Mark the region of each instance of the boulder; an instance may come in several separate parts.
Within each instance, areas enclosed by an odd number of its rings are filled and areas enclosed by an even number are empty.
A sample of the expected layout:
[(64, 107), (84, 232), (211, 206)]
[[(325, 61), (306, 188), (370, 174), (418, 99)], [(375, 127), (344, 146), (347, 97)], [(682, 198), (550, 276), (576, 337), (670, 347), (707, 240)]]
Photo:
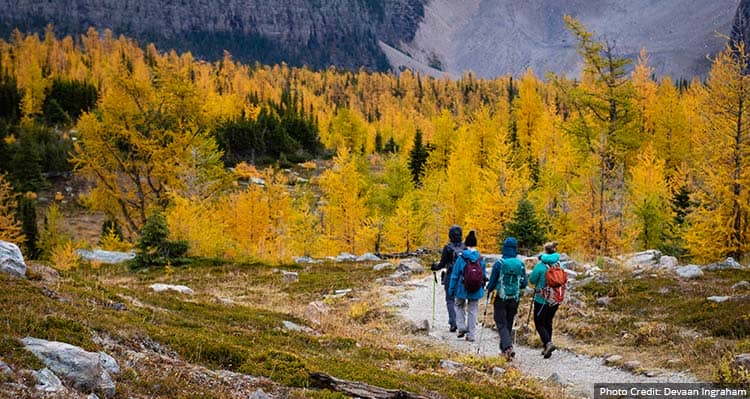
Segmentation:
[(728, 257), (727, 259), (721, 262), (718, 262), (707, 265), (706, 268), (709, 271), (725, 270), (732, 269), (743, 269), (743, 266), (737, 262), (731, 257)]
[(293, 283), (299, 281), (299, 274), (296, 272), (292, 272), (282, 271), (282, 279), (285, 284)]
[(321, 317), (328, 314), (330, 312), (330, 308), (324, 303), (320, 301), (310, 302), (305, 308), (304, 313), (304, 318), (315, 324), (320, 325), (321, 323)]
[(95, 391), (103, 393), (107, 399), (115, 395), (115, 385), (108, 371), (102, 363), (102, 356), (98, 353), (88, 352), (78, 347), (66, 343), (44, 340), (30, 337), (26, 337), (22, 341), (26, 349), (39, 358), (51, 371), (69, 381), (73, 388), (82, 392), (90, 392)]
[(621, 355), (612, 355), (605, 358), (604, 363), (609, 366), (613, 366), (618, 365), (622, 362), (623, 358)]
[(430, 324), (429, 320), (425, 319), (422, 320), (413, 322), (411, 328), (412, 333), (416, 334), (419, 333), (428, 333), (430, 330)]
[(634, 371), (638, 370), (641, 366), (640, 362), (636, 360), (631, 360), (633, 361), (627, 361), (623, 363), (623, 368), (630, 371)]
[(689, 265), (685, 266), (679, 267), (675, 269), (676, 274), (681, 277), (687, 279), (691, 279), (695, 278), (702, 277), (704, 274), (700, 267), (696, 265)]
[(50, 283), (56, 282), (60, 280), (60, 275), (58, 271), (51, 267), (34, 262), (30, 262), (27, 266), (27, 272), (31, 275), (38, 276), (42, 281)]
[(380, 263), (373, 266), (373, 270), (376, 271), (380, 271), (386, 269), (392, 269), (396, 267), (392, 264), (388, 262), (384, 262), (386, 263)]
[(49, 393), (61, 391), (65, 389), (62, 383), (58, 377), (48, 368), (45, 368), (39, 371), (32, 371), (32, 373), (37, 382), (35, 388), (40, 391)]
[(735, 358), (733, 364), (734, 368), (738, 369), (742, 368), (747, 371), (750, 371), (750, 353), (745, 353), (735, 356)]
[(354, 262), (358, 259), (355, 255), (348, 253), (345, 252), (340, 254), (335, 258), (336, 263), (337, 262)]
[(441, 368), (448, 370), (454, 371), (463, 369), (464, 365), (460, 363), (450, 360), (446, 359), (442, 359), (440, 363)]
[(746, 281), (741, 281), (731, 286), (733, 291), (746, 291), (750, 290), (750, 282)]
[(670, 270), (671, 270), (677, 267), (679, 263), (678, 262), (677, 258), (673, 256), (662, 256), (659, 260), (659, 268)]
[(107, 251), (99, 249), (91, 251), (89, 250), (79, 249), (75, 252), (84, 260), (110, 264), (119, 264), (135, 258), (135, 252), (123, 252)]
[(396, 270), (400, 272), (413, 273), (420, 273), (425, 270), (423, 266), (415, 259), (405, 259), (400, 262)]
[(100, 363), (104, 369), (112, 375), (120, 375), (120, 369), (118, 364), (116, 360), (108, 354), (104, 352), (99, 352)]
[(726, 296), (711, 296), (706, 298), (708, 299), (706, 300), (711, 301), (717, 303), (721, 303), (729, 300), (732, 297)]
[(645, 251), (639, 252), (623, 255), (619, 258), (623, 261), (624, 266), (631, 269), (638, 267), (646, 267), (655, 265), (661, 256), (661, 252), (657, 250), (647, 250)]
[(283, 328), (287, 330), (298, 332), (303, 332), (309, 334), (313, 334), (314, 330), (306, 326), (303, 326), (290, 321), (282, 321)]
[(356, 258), (357, 263), (358, 262), (371, 261), (380, 261), (381, 259), (377, 256), (371, 253), (366, 253)]
[(4, 241), (0, 241), (0, 271), (8, 274), (12, 276), (26, 278), (26, 265), (20, 250), (15, 244)]
[(0, 374), (4, 374), (8, 375), (13, 374), (13, 372), (11, 368), (5, 363), (2, 361), (0, 361)]
[(186, 286), (182, 285), (175, 285), (156, 283), (150, 286), (151, 289), (156, 292), (162, 292), (170, 290), (189, 295), (193, 295), (194, 291), (190, 288)]
[(298, 257), (294, 258), (294, 262), (298, 264), (309, 264), (322, 263), (322, 260), (317, 260), (312, 258), (308, 256), (304, 256), (302, 257)]
[(495, 366), (497, 367), (493, 367), (492, 371), (492, 375), (495, 376), (501, 375), (505, 373), (506, 371), (506, 369), (499, 367)]

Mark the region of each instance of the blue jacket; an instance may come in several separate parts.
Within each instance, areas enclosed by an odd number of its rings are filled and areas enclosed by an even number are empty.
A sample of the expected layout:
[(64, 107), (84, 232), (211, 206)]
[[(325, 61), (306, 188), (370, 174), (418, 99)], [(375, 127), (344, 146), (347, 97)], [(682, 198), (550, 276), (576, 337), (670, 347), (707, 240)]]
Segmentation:
[[(470, 249), (466, 249), (461, 252), (453, 266), (450, 281), (448, 292), (451, 295), (461, 299), (478, 300), (484, 296), (484, 287), (473, 293), (469, 294), (466, 290), (463, 284), (463, 275), (464, 269), (467, 264), (465, 258), (473, 262), (480, 258), (480, 253), (476, 250)], [(485, 260), (483, 257), (480, 262), (483, 273), (486, 277)]]
[(520, 275), (519, 287), (519, 291), (527, 287), (527, 277), (524, 265), (517, 257), (517, 241), (514, 237), (507, 237), (504, 241), (502, 250), (503, 258), (495, 262), (493, 266), (490, 279), (486, 291), (491, 292), (497, 288), (498, 283), (502, 277), (503, 269), (507, 271), (511, 270), (515, 274)]
[(541, 261), (535, 266), (529, 277), (529, 282), (535, 286), (535, 292), (534, 301), (541, 304), (546, 304), (546, 300), (541, 296), (542, 295), (538, 292), (546, 286), (546, 272), (549, 266), (559, 261), (560, 256), (557, 252), (552, 254), (542, 254), (540, 258)]

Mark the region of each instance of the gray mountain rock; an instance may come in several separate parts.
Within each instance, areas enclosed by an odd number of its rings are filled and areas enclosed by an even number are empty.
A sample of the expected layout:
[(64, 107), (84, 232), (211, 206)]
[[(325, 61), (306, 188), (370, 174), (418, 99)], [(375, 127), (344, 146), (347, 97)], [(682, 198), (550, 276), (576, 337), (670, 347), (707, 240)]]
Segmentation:
[(0, 241), (0, 272), (4, 272), (13, 276), (25, 278), (26, 276), (26, 266), (21, 251), (15, 244), (4, 241)]

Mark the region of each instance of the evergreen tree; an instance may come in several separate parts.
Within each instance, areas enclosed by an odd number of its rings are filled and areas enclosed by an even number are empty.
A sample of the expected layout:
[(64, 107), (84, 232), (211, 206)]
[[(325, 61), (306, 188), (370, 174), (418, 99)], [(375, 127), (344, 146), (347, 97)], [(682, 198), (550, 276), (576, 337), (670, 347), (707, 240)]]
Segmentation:
[(187, 252), (189, 248), (187, 241), (172, 241), (168, 240), (169, 230), (166, 219), (163, 214), (156, 212), (149, 216), (140, 232), (136, 245), (136, 257), (131, 261), (130, 268), (134, 270), (154, 266), (176, 265), (184, 263), (185, 259), (182, 258)]
[(46, 180), (43, 174), (42, 163), (43, 160), (38, 147), (31, 134), (22, 134), (20, 139), (13, 145), (12, 156), (10, 163), (11, 178), (15, 188), (18, 192), (37, 192), (46, 186)]
[(419, 186), (425, 169), (425, 165), (429, 156), (429, 147), (422, 144), (422, 133), (420, 129), (417, 129), (414, 139), (414, 144), (412, 149), (409, 153), (409, 168), (412, 176), (412, 180), (416, 186)]
[(19, 207), (18, 211), (23, 233), (25, 239), (24, 243), (25, 249), (24, 253), (26, 258), (33, 259), (39, 258), (39, 249), (37, 246), (37, 241), (39, 236), (37, 222), (35, 194), (29, 193), (25, 196), (19, 198)]
[(533, 204), (526, 198), (522, 198), (519, 202), (513, 217), (505, 226), (504, 230), (499, 238), (500, 246), (506, 237), (515, 237), (518, 242), (519, 252), (529, 254), (544, 242), (545, 238), (544, 230), (536, 216)]
[(391, 136), (384, 146), (383, 151), (385, 153), (395, 154), (399, 151), (399, 147), (392, 136)]

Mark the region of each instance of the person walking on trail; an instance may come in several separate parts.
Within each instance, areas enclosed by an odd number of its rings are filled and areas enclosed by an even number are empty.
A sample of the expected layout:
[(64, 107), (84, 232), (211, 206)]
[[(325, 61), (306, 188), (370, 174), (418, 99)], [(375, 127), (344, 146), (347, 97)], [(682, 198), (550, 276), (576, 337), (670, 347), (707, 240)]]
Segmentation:
[(498, 291), (493, 302), (494, 318), (500, 338), (500, 351), (510, 361), (515, 355), (512, 339), (512, 326), (518, 310), (521, 292), (527, 285), (526, 271), (523, 262), (517, 258), (518, 247), (517, 240), (513, 237), (509, 237), (504, 240), (502, 251), (502, 258), (494, 263), (487, 289), (489, 296), (494, 290)]
[(449, 331), (454, 333), (457, 329), (455, 311), (455, 301), (453, 296), (449, 295), (449, 284), (453, 266), (458, 256), (465, 248), (463, 241), (463, 236), (461, 227), (456, 225), (452, 225), (449, 230), (448, 234), (449, 238), (449, 243), (444, 246), (442, 252), (440, 262), (432, 265), (431, 270), (436, 271), (447, 269), (441, 273), (441, 284), (444, 286), (446, 303), (449, 319)]
[(465, 337), (467, 341), (474, 342), (478, 315), (479, 301), (484, 295), (484, 287), (486, 275), (485, 262), (476, 247), (477, 243), (476, 233), (472, 229), (467, 236), (464, 243), (466, 247), (457, 258), (450, 275), (449, 294), (455, 298), (456, 323), (458, 330), (458, 338)]
[(544, 253), (540, 255), (540, 261), (533, 269), (529, 277), (529, 282), (535, 286), (534, 307), (534, 322), (535, 326), (543, 345), (542, 356), (549, 359), (556, 348), (552, 341), (553, 329), (553, 320), (560, 303), (550, 303), (549, 297), (544, 294), (547, 285), (546, 276), (547, 272), (550, 268), (559, 265), (560, 256), (557, 252), (557, 242), (549, 242), (544, 245)]

